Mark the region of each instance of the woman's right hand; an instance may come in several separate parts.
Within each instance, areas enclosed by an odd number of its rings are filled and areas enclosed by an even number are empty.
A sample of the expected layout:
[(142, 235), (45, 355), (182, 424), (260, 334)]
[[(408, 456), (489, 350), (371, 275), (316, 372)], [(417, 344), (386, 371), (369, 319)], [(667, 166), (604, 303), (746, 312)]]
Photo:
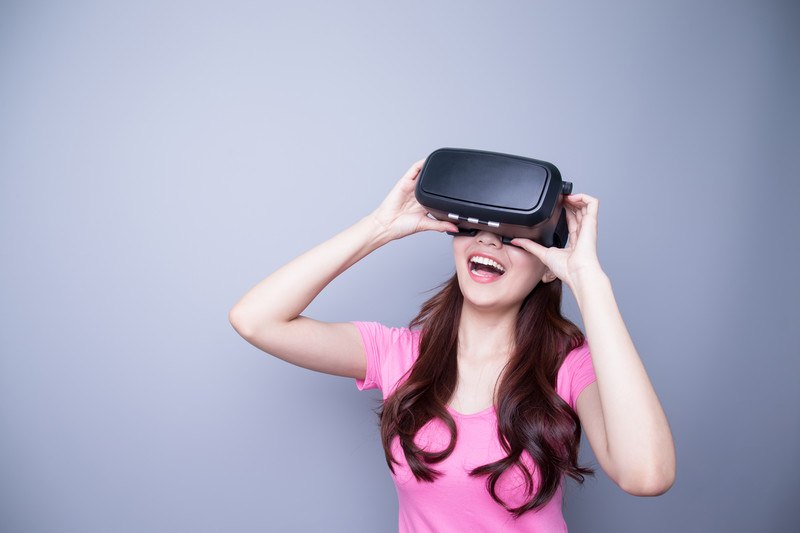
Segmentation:
[(380, 205), (371, 215), (383, 230), (389, 240), (398, 239), (417, 232), (429, 230), (442, 232), (451, 231), (458, 231), (458, 227), (451, 222), (430, 218), (427, 211), (416, 199), (415, 195), (416, 179), (426, 159), (422, 159), (413, 164), (397, 183)]

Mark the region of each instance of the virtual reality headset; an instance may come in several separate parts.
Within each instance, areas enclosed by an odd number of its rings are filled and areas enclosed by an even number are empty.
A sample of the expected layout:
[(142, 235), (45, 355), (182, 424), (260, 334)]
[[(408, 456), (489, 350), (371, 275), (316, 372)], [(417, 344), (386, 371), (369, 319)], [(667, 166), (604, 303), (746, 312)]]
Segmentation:
[(459, 148), (439, 148), (428, 156), (418, 176), (415, 194), (417, 200), (435, 218), (452, 222), (459, 227), (459, 233), (447, 232), (451, 235), (473, 235), (482, 230), (498, 234), (506, 245), (516, 236), (530, 239), (544, 246), (564, 248), (567, 242), (568, 232), (565, 210), (562, 205), (563, 195), (571, 194), (573, 183), (564, 181), (555, 165), (548, 162), (510, 154)]

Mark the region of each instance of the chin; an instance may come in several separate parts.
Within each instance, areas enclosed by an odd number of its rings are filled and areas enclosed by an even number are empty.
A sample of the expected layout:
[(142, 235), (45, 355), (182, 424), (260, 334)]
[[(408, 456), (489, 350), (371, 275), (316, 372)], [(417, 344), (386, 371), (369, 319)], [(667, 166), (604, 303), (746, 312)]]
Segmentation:
[(503, 311), (507, 309), (518, 308), (521, 304), (522, 300), (515, 301), (503, 300), (487, 297), (483, 297), (476, 295), (468, 295), (462, 293), (464, 297), (464, 301), (468, 303), (474, 308), (489, 312)]
[(461, 292), (465, 302), (476, 308), (487, 311), (497, 311), (510, 308), (518, 307), (521, 303), (524, 297), (514, 298), (505, 291), (498, 291), (496, 287), (492, 284), (481, 285), (474, 282), (470, 279), (462, 280), (462, 274), (459, 274), (459, 284)]

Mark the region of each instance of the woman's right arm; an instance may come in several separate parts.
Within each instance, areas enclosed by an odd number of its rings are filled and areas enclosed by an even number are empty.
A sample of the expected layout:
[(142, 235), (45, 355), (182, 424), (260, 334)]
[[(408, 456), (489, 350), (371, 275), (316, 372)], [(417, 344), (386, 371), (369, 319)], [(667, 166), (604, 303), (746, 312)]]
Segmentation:
[(352, 226), (296, 258), (273, 273), (249, 290), (229, 311), (229, 320), (236, 331), (250, 343), (262, 350), (295, 365), (328, 374), (363, 379), (366, 371), (366, 358), (358, 331), (352, 323), (327, 323), (299, 315), (331, 281), (355, 263), (376, 249), (392, 240), (424, 230), (458, 231), (454, 224), (429, 218), (425, 210), (414, 198), (414, 189), (417, 176), (424, 162), (420, 160), (407, 171), (377, 209)]

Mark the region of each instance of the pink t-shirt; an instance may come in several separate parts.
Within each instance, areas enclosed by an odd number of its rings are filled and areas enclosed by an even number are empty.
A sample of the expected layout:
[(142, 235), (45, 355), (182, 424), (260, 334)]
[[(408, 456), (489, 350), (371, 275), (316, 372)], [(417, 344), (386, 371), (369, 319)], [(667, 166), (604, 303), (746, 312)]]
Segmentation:
[[(512, 531), (551, 533), (568, 531), (562, 512), (563, 484), (546, 506), (535, 512), (529, 512), (516, 519), (492, 499), (485, 485), (486, 477), (473, 477), (467, 473), (472, 469), (506, 456), (497, 438), (497, 421), (494, 406), (473, 414), (461, 414), (447, 406), (457, 425), (458, 438), (453, 452), (446, 460), (431, 466), (444, 474), (431, 483), (416, 480), (406, 462), (398, 437), (394, 437), (391, 448), (400, 465), (395, 465), (394, 481), (399, 501), (399, 533), (455, 533)], [(420, 330), (404, 328), (391, 328), (376, 322), (353, 322), (361, 334), (367, 357), (366, 379), (355, 381), (359, 390), (379, 388), (385, 400), (407, 377), (406, 373), (418, 356)], [(581, 391), (596, 379), (588, 346), (584, 344), (569, 353), (557, 374), (557, 393), (574, 409), (576, 400)], [(523, 476), (514, 468), (505, 472), (497, 483), (497, 493), (508, 506), (515, 507), (527, 501)], [(432, 419), (416, 434), (415, 443), (429, 450), (440, 450), (447, 446), (450, 435), (445, 425), (437, 419)], [(523, 452), (523, 460), (533, 474), (536, 489), (540, 479), (528, 454)]]

